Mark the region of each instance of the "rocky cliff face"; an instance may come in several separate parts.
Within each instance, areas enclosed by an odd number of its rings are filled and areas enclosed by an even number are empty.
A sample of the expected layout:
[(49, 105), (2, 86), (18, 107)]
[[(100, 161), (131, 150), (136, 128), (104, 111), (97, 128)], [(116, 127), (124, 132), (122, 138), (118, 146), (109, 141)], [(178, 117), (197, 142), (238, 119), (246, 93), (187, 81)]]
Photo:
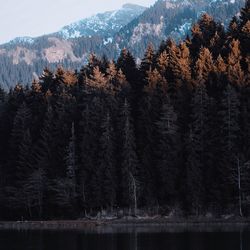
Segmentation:
[(228, 25), (232, 17), (237, 14), (246, 1), (242, 0), (236, 1), (232, 0), (160, 0), (155, 3), (155, 5), (148, 9), (140, 16), (120, 30), (116, 37), (119, 42), (121, 48), (125, 46), (129, 47), (135, 55), (142, 56), (144, 50), (148, 42), (152, 42), (157, 47), (160, 43), (160, 42), (168, 37), (171, 37), (178, 41), (190, 33), (190, 29), (193, 23), (195, 23), (200, 16), (205, 12), (215, 17), (216, 21), (221, 22), (226, 26)]

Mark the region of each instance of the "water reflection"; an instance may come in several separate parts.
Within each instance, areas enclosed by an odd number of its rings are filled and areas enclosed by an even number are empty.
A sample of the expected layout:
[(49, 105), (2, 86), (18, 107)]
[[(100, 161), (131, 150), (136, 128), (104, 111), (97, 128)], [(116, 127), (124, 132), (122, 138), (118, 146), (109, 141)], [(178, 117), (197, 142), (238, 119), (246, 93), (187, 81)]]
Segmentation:
[(243, 232), (244, 231), (240, 230), (240, 250), (243, 250)]
[(184, 227), (183, 230), (163, 227), (128, 227), (114, 226), (105, 228), (98, 228), (94, 231), (12, 231), (0, 231), (0, 250), (8, 250), (12, 249), (19, 250), (25, 250), (29, 249), (40, 250), (83, 250), (238, 250), (246, 250), (250, 249), (250, 230), (247, 228), (242, 228), (238, 230), (231, 228), (221, 229), (223, 228), (216, 228), (202, 231), (201, 229), (197, 228), (193, 231)]

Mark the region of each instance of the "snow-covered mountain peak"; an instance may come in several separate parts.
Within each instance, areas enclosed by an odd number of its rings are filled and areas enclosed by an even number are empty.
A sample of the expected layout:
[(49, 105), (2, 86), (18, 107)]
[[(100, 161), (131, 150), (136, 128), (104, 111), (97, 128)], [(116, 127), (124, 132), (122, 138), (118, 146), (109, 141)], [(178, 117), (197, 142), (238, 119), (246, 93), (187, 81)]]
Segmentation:
[(62, 28), (57, 34), (65, 39), (67, 39), (86, 36), (85, 37), (93, 36), (95, 35), (109, 37), (117, 32), (124, 26), (137, 17), (145, 11), (146, 7), (141, 6), (133, 4), (124, 4), (122, 8), (118, 10), (101, 13), (88, 18), (83, 19), (77, 22), (71, 24)]
[(127, 3), (123, 5), (122, 8), (123, 9), (137, 10), (141, 11), (141, 9), (144, 9), (145, 11), (146, 8), (142, 6), (135, 4), (129, 3)]

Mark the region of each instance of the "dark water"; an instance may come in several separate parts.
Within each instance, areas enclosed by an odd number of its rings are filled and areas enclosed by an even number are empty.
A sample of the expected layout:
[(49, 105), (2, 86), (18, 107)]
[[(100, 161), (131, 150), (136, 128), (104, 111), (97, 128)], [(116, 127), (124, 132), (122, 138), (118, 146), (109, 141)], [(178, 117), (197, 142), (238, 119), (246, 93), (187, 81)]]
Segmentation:
[(116, 229), (103, 229), (99, 231), (92, 232), (76, 231), (18, 231), (14, 230), (0, 231), (0, 250), (85, 250), (250, 250), (250, 231), (247, 229), (234, 229), (224, 231), (222, 230), (213, 229), (203, 231), (197, 230), (196, 232), (188, 230), (174, 230), (150, 228), (132, 228), (123, 230), (114, 228)]

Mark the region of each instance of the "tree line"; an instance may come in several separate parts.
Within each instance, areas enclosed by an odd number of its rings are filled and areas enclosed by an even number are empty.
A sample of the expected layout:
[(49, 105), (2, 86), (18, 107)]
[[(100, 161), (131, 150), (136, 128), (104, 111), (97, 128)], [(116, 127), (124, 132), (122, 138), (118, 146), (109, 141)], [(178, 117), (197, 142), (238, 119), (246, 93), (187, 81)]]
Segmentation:
[(79, 71), (70, 71), (60, 67), (54, 71), (46, 68), (39, 80), (33, 80), (31, 87), (18, 84), (7, 93), (0, 89), (0, 219), (37, 218), (73, 218), (90, 214), (103, 210), (110, 211), (122, 209), (136, 213), (138, 208), (165, 214), (172, 212), (184, 215), (204, 215), (209, 212), (218, 215), (235, 212), (242, 216), (249, 215), (250, 189), (250, 39), (250, 1), (248, 0), (239, 18), (234, 17), (226, 31), (222, 25), (205, 13), (193, 27), (191, 36), (177, 44), (171, 38), (163, 42), (156, 51), (150, 44), (141, 63), (137, 65), (133, 56), (128, 50), (124, 49), (116, 62), (98, 58), (92, 54), (87, 65)]

